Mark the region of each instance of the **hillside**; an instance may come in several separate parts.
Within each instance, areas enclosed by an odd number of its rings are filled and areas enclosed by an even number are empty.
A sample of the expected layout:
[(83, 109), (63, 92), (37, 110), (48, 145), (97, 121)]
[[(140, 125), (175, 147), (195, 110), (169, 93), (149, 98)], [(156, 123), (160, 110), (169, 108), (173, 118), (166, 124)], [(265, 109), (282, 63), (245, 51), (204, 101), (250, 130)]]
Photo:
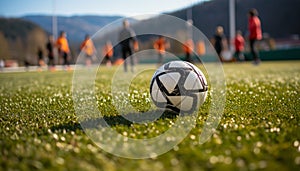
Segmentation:
[[(269, 33), (269, 35), (275, 38), (288, 38), (296, 34), (300, 35), (300, 23), (298, 22), (300, 19), (300, 1), (298, 0), (236, 0), (236, 28), (241, 30), (245, 33), (247, 29), (247, 12), (252, 8), (256, 8), (259, 12), (259, 16), (262, 22), (262, 28), (264, 33)], [(193, 15), (193, 19), (194, 25), (202, 31), (207, 37), (211, 37), (214, 33), (216, 25), (223, 25), (225, 32), (225, 34), (229, 35), (229, 16), (227, 11), (229, 10), (228, 0), (214, 0), (198, 4), (192, 7)], [(183, 10), (176, 11), (169, 14), (185, 20), (186, 20), (186, 9), (181, 9)]]
[[(97, 16), (87, 15), (85, 16), (72, 16), (68, 17), (62, 16), (57, 16), (57, 21), (58, 29), (57, 27), (58, 32), (62, 30), (66, 31), (67, 32), (69, 41), (73, 43), (77, 43), (83, 40), (84, 36), (87, 34), (93, 35), (95, 33), (104, 26), (118, 19), (123, 18), (120, 16)], [(25, 16), (21, 18), (32, 22), (33, 22), (37, 24), (47, 31), (48, 33), (52, 33), (52, 16), (38, 15), (28, 15), (30, 16)]]
[(35, 24), (31, 22), (20, 19), (10, 18), (11, 19), (5, 18), (0, 18), (0, 58), (5, 59), (14, 59), (22, 63), (26, 60), (33, 64), (36, 64), (36, 58), (35, 58), (38, 48), (42, 45), (47, 41), (47, 37), (46, 33), (42, 28)]
[[(262, 23), (262, 27), (264, 32), (275, 38), (288, 38), (294, 35), (300, 35), (300, 23), (298, 22), (300, 18), (300, 0), (295, 0), (236, 0), (236, 28), (243, 31), (245, 33), (247, 29), (247, 13), (249, 9), (254, 8), (258, 9)], [(228, 35), (229, 31), (228, 0), (213, 0), (197, 4), (192, 7), (194, 25), (202, 31), (207, 37), (211, 37), (214, 33), (215, 27), (218, 25), (222, 25), (225, 30), (225, 34)], [(87, 15), (85, 16), (73, 16), (69, 17), (61, 16), (57, 16), (58, 27), (58, 31), (63, 30), (67, 31), (71, 42), (80, 42), (86, 33), (93, 35), (95, 33), (101, 28), (106, 25), (123, 17), (121, 16), (95, 16)], [(35, 15), (23, 16), (23, 19), (34, 22), (50, 33), (52, 32), (52, 16)], [(167, 14), (186, 20), (187, 9), (182, 9), (177, 11), (169, 13)]]

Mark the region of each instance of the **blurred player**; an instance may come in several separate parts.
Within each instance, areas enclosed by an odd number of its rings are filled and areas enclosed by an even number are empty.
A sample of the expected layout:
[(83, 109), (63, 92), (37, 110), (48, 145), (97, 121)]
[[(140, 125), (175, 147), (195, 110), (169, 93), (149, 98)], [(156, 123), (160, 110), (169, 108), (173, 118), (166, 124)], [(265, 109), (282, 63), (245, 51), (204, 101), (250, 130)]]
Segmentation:
[(216, 51), (220, 60), (220, 61), (224, 61), (222, 54), (222, 53), (227, 47), (226, 38), (224, 34), (224, 30), (222, 26), (217, 26), (216, 28), (216, 32), (214, 36), (214, 39), (213, 44)]
[(65, 69), (70, 70), (69, 61), (70, 55), (70, 51), (68, 43), (66, 36), (67, 36), (65, 31), (61, 31), (59, 36), (56, 42), (56, 46), (58, 47), (58, 52), (60, 57), (63, 61), (62, 65), (63, 64), (65, 68)]
[(234, 38), (235, 52), (235, 56), (238, 61), (244, 61), (245, 59), (243, 54), (245, 41), (242, 35), (242, 33), (239, 29), (236, 33), (235, 40)]
[(48, 62), (48, 66), (50, 71), (54, 71), (55, 69), (54, 54), (54, 39), (52, 35), (51, 34), (48, 38), (48, 41), (46, 45), (47, 52)]
[(168, 42), (166, 40), (164, 36), (159, 35), (157, 40), (155, 41), (153, 46), (156, 50), (158, 54), (158, 61), (157, 65), (159, 66), (163, 64), (163, 60), (165, 53), (167, 45), (168, 47)]
[(89, 35), (86, 35), (84, 40), (81, 44), (80, 48), (83, 52), (85, 56), (86, 60), (86, 66), (89, 67), (91, 66), (93, 56), (94, 56), (96, 51), (94, 45), (93, 41), (91, 40)]
[(253, 64), (258, 65), (261, 61), (257, 50), (255, 46), (255, 45), (257, 41), (262, 39), (262, 35), (261, 24), (260, 20), (258, 17), (258, 13), (256, 9), (251, 9), (248, 13), (248, 27), (249, 35), (250, 47), (251, 53), (254, 59)]
[(4, 71), (3, 70), (5, 66), (5, 63), (3, 59), (0, 59), (0, 71)]
[(136, 51), (138, 50), (138, 43), (137, 41), (135, 32), (130, 28), (129, 22), (128, 20), (124, 20), (123, 23), (123, 28), (119, 34), (119, 41), (121, 45), (122, 52), (122, 56), (124, 61), (124, 71), (127, 72), (127, 62), (126, 58), (130, 56), (131, 70), (133, 73), (134, 71), (134, 59), (133, 50)]
[(38, 60), (38, 71), (41, 71), (43, 66), (45, 65), (45, 63), (43, 57), (43, 52), (41, 47), (39, 47), (37, 52)]
[(113, 49), (112, 43), (109, 41), (107, 41), (104, 46), (102, 51), (103, 53), (104, 59), (106, 63), (106, 66), (110, 67), (112, 65)]
[(183, 49), (185, 53), (185, 61), (193, 63), (191, 62), (193, 62), (192, 60), (192, 56), (191, 56), (193, 52), (194, 48), (194, 43), (192, 39), (189, 39), (184, 43), (183, 48)]

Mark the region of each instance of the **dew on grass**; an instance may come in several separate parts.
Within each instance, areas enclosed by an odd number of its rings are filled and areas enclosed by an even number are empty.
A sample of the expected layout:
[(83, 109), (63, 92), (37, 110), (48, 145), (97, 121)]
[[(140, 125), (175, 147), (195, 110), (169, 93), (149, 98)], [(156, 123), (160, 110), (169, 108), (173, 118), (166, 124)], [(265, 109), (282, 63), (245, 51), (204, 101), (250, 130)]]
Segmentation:
[(167, 138), (166, 136), (166, 141), (168, 142), (175, 141), (175, 139), (177, 138), (173, 137), (168, 136)]
[(176, 144), (173, 148), (174, 151), (178, 151), (179, 149), (179, 148)]
[(228, 165), (232, 163), (232, 158), (230, 157), (225, 157), (223, 162)]
[(65, 146), (65, 144), (60, 142), (56, 142), (56, 147), (58, 147), (60, 149), (65, 149), (66, 144)]
[(296, 141), (294, 141), (293, 145), (294, 147), (298, 147), (300, 143), (299, 142), (297, 139)]
[(130, 137), (135, 138), (136, 136), (136, 134), (134, 133), (130, 133)]
[(190, 139), (193, 140), (195, 140), (196, 136), (194, 135), (190, 135)]
[(58, 136), (55, 132), (53, 135), (52, 135), (55, 140), (58, 140), (59, 137)]
[(234, 124), (233, 128), (236, 130), (239, 128), (238, 124)]
[(122, 134), (125, 136), (129, 135), (128, 134), (128, 133), (124, 131)]
[(260, 141), (259, 141), (255, 143), (255, 146), (259, 148), (263, 146), (263, 143)]
[(274, 127), (272, 128), (270, 128), (270, 132), (272, 133), (274, 132), (277, 133), (275, 132), (279, 133), (280, 132), (280, 128)]
[(254, 147), (253, 151), (255, 154), (259, 154), (261, 150), (259, 149), (261, 148), (255, 147)]
[(214, 142), (219, 145), (223, 143), (222, 139), (219, 137), (214, 137)]
[(64, 142), (66, 139), (66, 138), (62, 136), (61, 138), (60, 136), (60, 140)]
[(245, 161), (241, 158), (237, 158), (235, 161), (235, 162), (238, 168), (239, 167), (244, 167), (245, 165)]
[(218, 157), (216, 156), (212, 156), (209, 158), (209, 162), (212, 164), (216, 164), (218, 161)]
[(52, 149), (50, 144), (48, 143), (46, 143), (45, 146), (46, 151), (51, 151)]
[(156, 153), (152, 152), (151, 154), (150, 152), (150, 158), (152, 159), (156, 159), (158, 155)]
[(172, 158), (170, 162), (172, 166), (175, 166), (179, 164), (179, 163), (178, 159), (174, 158)]
[(65, 161), (63, 158), (59, 157), (57, 157), (55, 161), (56, 161), (57, 164), (62, 165), (66, 162)]
[(34, 138), (34, 143), (37, 144), (41, 144), (41, 140), (37, 138)]

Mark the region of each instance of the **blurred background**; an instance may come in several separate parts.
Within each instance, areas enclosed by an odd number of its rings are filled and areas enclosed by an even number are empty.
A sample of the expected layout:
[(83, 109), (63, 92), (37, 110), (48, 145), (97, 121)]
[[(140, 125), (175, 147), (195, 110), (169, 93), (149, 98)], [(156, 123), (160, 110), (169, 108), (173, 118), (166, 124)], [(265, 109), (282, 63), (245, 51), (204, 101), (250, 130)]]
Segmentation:
[[(262, 60), (289, 60), (300, 59), (300, 0), (191, 0), (175, 0), (171, 2), (167, 0), (160, 0), (146, 1), (130, 0), (125, 2), (121, 0), (102, 1), (94, 0), (78, 0), (74, 1), (70, 0), (45, 0), (41, 1), (33, 0), (10, 0), (10, 1), (0, 1), (0, 57), (5, 63), (6, 67), (20, 66), (37, 64), (37, 52), (40, 47), (46, 56), (46, 52), (45, 45), (50, 34), (57, 38), (58, 33), (62, 30), (66, 31), (72, 55), (72, 63), (75, 63), (77, 57), (80, 52), (79, 47), (86, 34), (93, 35), (100, 29), (106, 25), (119, 19), (126, 17), (130, 18), (130, 21), (133, 28), (143, 28), (145, 22), (155, 24), (160, 23), (162, 20), (159, 14), (166, 14), (177, 17), (184, 20), (190, 20), (208, 39), (212, 39), (215, 32), (215, 28), (219, 25), (223, 26), (225, 35), (230, 46), (232, 42), (233, 35), (236, 30), (241, 30), (247, 42), (247, 14), (250, 8), (257, 8), (262, 24), (263, 36), (263, 40), (259, 42), (259, 48)], [(152, 48), (155, 35), (139, 38), (140, 50)], [(184, 53), (178, 42), (173, 41), (171, 44), (169, 51), (179, 56)], [(114, 60), (117, 60), (121, 56), (115, 49)], [(176, 32), (184, 37), (186, 30), (181, 31)], [(249, 48), (246, 42), (246, 49), (245, 53), (246, 59)], [(121, 26), (121, 23), (115, 25), (117, 31)], [(166, 25), (163, 29), (171, 29)]]

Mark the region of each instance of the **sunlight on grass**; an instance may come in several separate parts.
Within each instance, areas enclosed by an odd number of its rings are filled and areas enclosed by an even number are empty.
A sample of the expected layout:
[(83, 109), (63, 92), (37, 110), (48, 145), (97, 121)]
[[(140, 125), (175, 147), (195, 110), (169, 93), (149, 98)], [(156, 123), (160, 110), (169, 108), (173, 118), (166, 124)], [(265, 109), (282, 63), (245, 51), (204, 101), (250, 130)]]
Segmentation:
[[(3, 170), (22, 170), (45, 169), (53, 170), (57, 169), (78, 170), (196, 170), (257, 170), (261, 169), (270, 170), (299, 170), (300, 162), (300, 62), (295, 60), (290, 62), (264, 62), (259, 66), (254, 66), (249, 63), (235, 64), (224, 64), (227, 88), (224, 114), (220, 124), (210, 139), (205, 144), (199, 145), (199, 137), (209, 109), (209, 98), (200, 109), (196, 125), (185, 139), (170, 151), (160, 156), (154, 155), (152, 159), (142, 160), (134, 160), (119, 158), (105, 152), (99, 148), (86, 136), (77, 119), (74, 108), (71, 89), (72, 83), (72, 72), (56, 72), (0, 73), (0, 151), (1, 156), (0, 163)], [(130, 122), (122, 117), (113, 105), (110, 80), (116, 68), (100, 68), (95, 81), (95, 98), (99, 109), (109, 125), (123, 135), (127, 137), (139, 139), (158, 136), (172, 126), (178, 117), (171, 113), (150, 123), (139, 124)], [(138, 76), (134, 78), (130, 86), (129, 94), (123, 94), (119, 91), (119, 96), (128, 96), (131, 104), (138, 111), (148, 111), (151, 105), (151, 101), (149, 97), (149, 81), (152, 76), (153, 72), (145, 72), (143, 76)]]

